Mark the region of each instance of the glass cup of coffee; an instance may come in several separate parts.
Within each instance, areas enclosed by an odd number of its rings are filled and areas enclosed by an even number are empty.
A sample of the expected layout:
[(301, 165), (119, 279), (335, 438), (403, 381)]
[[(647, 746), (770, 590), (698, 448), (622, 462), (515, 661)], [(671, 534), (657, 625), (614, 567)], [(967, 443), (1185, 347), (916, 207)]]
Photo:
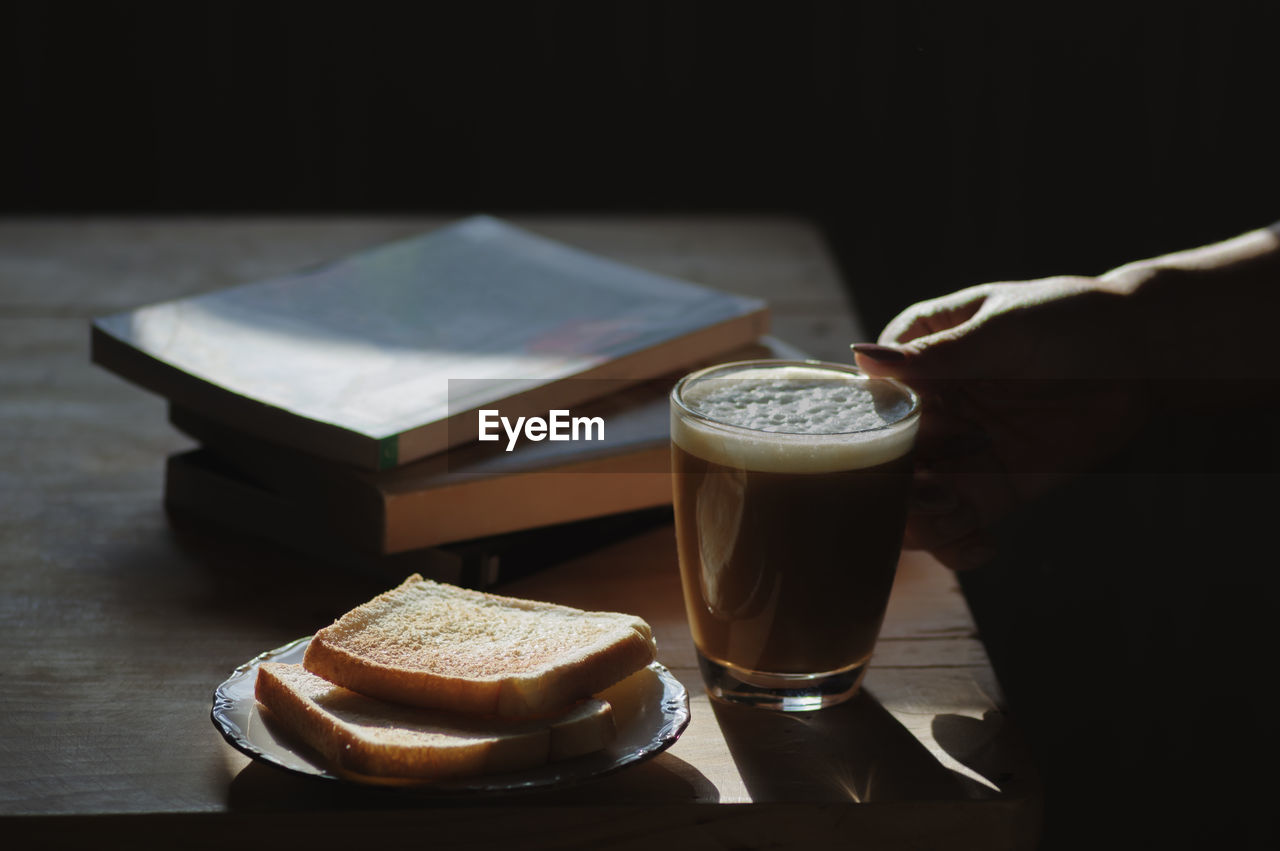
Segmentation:
[(677, 383), (671, 394), (672, 460), (676, 533), (684, 599), (704, 681), (714, 699), (784, 710), (810, 710), (839, 703), (857, 693), (882, 623), (900, 552), (911, 485), (912, 457), (920, 410), (917, 394), (898, 381), (870, 377), (850, 366), (810, 361), (759, 360), (724, 364), (692, 372)]

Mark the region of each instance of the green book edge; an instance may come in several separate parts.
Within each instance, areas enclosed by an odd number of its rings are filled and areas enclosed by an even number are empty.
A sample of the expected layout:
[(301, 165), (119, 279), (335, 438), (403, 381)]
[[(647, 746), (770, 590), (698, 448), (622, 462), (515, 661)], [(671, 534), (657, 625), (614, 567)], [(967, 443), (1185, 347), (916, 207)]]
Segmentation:
[(398, 465), (398, 451), (399, 435), (394, 435), (379, 439), (378, 445), (377, 471), (392, 469)]

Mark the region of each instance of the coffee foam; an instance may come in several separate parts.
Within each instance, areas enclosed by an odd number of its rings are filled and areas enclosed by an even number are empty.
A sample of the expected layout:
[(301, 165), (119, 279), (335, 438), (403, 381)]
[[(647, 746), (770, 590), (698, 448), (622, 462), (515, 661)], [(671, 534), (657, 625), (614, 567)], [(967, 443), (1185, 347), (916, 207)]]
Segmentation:
[(687, 408), (715, 422), (695, 419), (673, 409), (671, 430), (673, 441), (686, 451), (719, 464), (767, 472), (819, 473), (858, 469), (892, 461), (911, 450), (918, 422), (907, 393), (889, 382), (810, 366), (748, 367), (686, 382), (680, 396)]

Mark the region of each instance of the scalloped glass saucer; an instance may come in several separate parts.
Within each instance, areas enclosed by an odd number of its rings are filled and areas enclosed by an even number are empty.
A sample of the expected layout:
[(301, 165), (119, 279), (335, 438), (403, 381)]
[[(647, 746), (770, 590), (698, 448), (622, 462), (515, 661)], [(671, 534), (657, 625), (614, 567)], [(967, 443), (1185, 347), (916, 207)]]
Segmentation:
[[(690, 715), (687, 691), (668, 669), (655, 662), (597, 695), (613, 704), (617, 735), (609, 746), (598, 752), (521, 771), (407, 785), (426, 794), (455, 795), (498, 794), (573, 786), (649, 759), (671, 746), (686, 728)], [(299, 774), (354, 783), (379, 783), (375, 778), (363, 780), (335, 772), (321, 755), (291, 737), (262, 714), (253, 694), (258, 666), (264, 662), (300, 663), (310, 640), (310, 635), (263, 653), (240, 666), (215, 690), (211, 719), (228, 743), (252, 758)], [(393, 788), (406, 788), (406, 783), (396, 781)]]

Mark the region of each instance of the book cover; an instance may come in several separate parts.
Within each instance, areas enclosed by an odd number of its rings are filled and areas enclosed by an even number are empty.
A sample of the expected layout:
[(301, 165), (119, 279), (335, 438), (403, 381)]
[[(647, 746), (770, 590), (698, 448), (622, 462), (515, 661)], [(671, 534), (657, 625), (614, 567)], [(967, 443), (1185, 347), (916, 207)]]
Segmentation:
[(153, 305), (93, 320), (92, 358), (97, 363), (187, 409), (233, 423), (243, 431), (365, 469), (388, 469), (474, 439), (474, 411), (501, 403), (517, 414), (579, 404), (594, 383), (569, 379), (645, 380), (760, 337), (767, 323), (766, 304), (637, 269), (530, 234), (491, 217), (476, 216), (427, 234), (366, 251), (309, 271)]

